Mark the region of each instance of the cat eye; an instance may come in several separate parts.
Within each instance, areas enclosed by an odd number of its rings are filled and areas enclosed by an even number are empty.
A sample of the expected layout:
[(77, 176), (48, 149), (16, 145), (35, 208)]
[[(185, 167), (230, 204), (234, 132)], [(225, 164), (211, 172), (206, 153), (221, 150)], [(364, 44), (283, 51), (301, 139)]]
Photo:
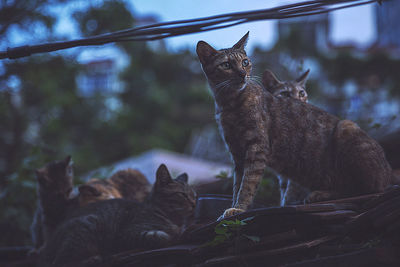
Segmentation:
[(231, 68), (231, 66), (229, 62), (224, 62), (219, 65), (223, 68), (222, 69), (226, 70)]
[(300, 97), (304, 97), (305, 95), (305, 91), (300, 91), (299, 94)]
[(245, 58), (242, 62), (242, 66), (245, 67), (249, 65), (249, 61), (246, 59)]

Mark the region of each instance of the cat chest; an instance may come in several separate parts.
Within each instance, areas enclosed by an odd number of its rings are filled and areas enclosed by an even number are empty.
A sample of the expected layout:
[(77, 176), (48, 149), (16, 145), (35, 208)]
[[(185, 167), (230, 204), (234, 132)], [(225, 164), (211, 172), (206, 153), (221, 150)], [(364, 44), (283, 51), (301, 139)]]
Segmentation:
[(221, 116), (217, 116), (216, 119), (222, 134), (232, 154), (240, 154), (236, 156), (239, 156), (245, 154), (248, 147), (252, 144), (256, 143), (260, 144), (265, 143), (264, 140), (266, 140), (266, 132), (265, 127), (262, 120), (251, 114), (239, 114), (239, 116), (236, 114), (222, 114)]

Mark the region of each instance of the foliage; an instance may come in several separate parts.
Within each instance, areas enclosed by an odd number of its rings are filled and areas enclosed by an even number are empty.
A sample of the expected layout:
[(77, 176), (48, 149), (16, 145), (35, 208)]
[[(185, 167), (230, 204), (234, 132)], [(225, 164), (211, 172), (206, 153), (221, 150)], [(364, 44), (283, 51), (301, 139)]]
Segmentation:
[(44, 162), (48, 161), (49, 159), (42, 151), (39, 147), (33, 147), (30, 152), (28, 157), (25, 157), (20, 168), (14, 173), (7, 178), (7, 188), (0, 193), (0, 229), (2, 229), (2, 234), (0, 240), (0, 246), (18, 246), (31, 243), (30, 240), (30, 227), (36, 206), (36, 180), (34, 176), (34, 170)]
[(215, 227), (214, 231), (215, 231), (216, 235), (213, 240), (206, 243), (202, 246), (216, 246), (226, 242), (230, 242), (231, 241), (236, 240), (241, 237), (244, 237), (254, 242), (259, 242), (260, 238), (256, 236), (252, 236), (248, 235), (242, 233), (242, 228), (250, 221), (254, 219), (254, 217), (249, 217), (242, 220), (237, 219), (235, 220), (223, 220), (218, 223)]
[[(83, 34), (87, 36), (91, 36), (113, 32), (124, 29), (132, 27), (134, 20), (131, 13), (127, 8), (125, 3), (121, 1), (105, 1), (101, 6), (97, 7), (92, 7), (88, 10), (82, 11), (78, 11), (73, 14), (73, 18), (78, 22), (80, 30)], [(117, 20), (115, 15), (118, 14)]]
[(230, 178), (228, 176), (228, 172), (224, 171), (221, 171), (216, 177), (216, 178), (221, 179), (225, 179)]
[[(0, 74), (0, 148), (0, 190), (2, 197), (0, 213), (0, 231), (5, 234), (0, 237), (0, 245), (18, 245), (29, 244), (29, 226), (32, 220), (36, 196), (35, 190), (34, 169), (41, 167), (50, 161), (62, 159), (67, 155), (72, 155), (76, 176), (155, 147), (179, 151), (183, 151), (192, 131), (213, 121), (211, 96), (207, 93), (206, 84), (195, 56), (187, 51), (171, 54), (149, 48), (146, 43), (124, 43), (119, 46), (124, 55), (130, 59), (121, 76), (125, 89), (110, 95), (98, 93), (88, 97), (82, 95), (76, 79), (84, 70), (76, 60), (77, 55), (85, 49), (77, 49), (70, 53), (44, 54), (28, 58), (2, 62)], [(90, 7), (88, 12), (76, 13), (73, 17), (77, 22), (83, 34), (96, 34), (131, 27), (135, 20), (125, 1), (106, 1)], [(31, 20), (42, 21), (41, 17), (25, 11), (18, 23)], [(41, 4), (40, 15), (51, 21), (53, 17), (45, 12), (48, 1), (36, 1)], [(112, 111), (107, 103), (111, 97), (120, 107)], [(0, 9), (0, 15), (8, 6), (2, 5)], [(91, 22), (96, 28), (88, 27)], [(53, 29), (49, 23), (49, 31)], [(21, 6), (28, 9), (29, 5)]]

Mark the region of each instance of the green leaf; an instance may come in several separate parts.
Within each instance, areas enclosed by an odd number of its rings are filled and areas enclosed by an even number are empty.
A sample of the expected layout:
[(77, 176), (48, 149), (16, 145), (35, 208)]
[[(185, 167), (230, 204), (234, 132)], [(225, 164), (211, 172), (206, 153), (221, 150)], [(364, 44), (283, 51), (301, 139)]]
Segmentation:
[(231, 220), (224, 220), (219, 223), (222, 225), (231, 225), (236, 224), (236, 222)]
[(215, 233), (218, 234), (226, 234), (228, 230), (227, 228), (221, 227), (216, 227), (215, 229)]
[(202, 245), (202, 247), (209, 246), (215, 246), (220, 244), (226, 241), (227, 239), (227, 237), (223, 235), (218, 235), (216, 236), (215, 236), (213, 240), (206, 243)]

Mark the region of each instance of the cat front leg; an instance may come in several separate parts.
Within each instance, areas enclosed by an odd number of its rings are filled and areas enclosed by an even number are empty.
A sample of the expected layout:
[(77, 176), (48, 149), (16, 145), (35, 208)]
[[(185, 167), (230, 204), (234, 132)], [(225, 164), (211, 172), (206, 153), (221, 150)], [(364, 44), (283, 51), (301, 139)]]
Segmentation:
[(217, 219), (220, 220), (224, 218), (232, 216), (239, 213), (244, 212), (244, 210), (243, 209), (235, 208), (235, 204), (236, 204), (243, 177), (243, 166), (236, 163), (235, 167), (235, 171), (233, 179), (233, 191), (232, 204), (232, 208), (230, 208), (224, 211), (223, 215), (222, 215)]
[(303, 204), (304, 200), (306, 199), (310, 192), (309, 190), (302, 186), (296, 183), (292, 180), (291, 179), (287, 179), (287, 186), (286, 191), (284, 197), (281, 201), (281, 206)]
[(253, 201), (265, 169), (267, 165), (266, 166), (265, 154), (262, 148), (256, 144), (249, 147), (246, 154), (244, 168), (244, 173), (236, 200), (236, 201), (232, 207), (237, 210), (245, 211)]
[(280, 206), (284, 206), (285, 204), (285, 197), (288, 185), (289, 180), (281, 175), (278, 175), (277, 177), (279, 181), (280, 191)]
[(237, 165), (235, 167), (235, 171), (233, 179), (233, 192), (232, 203), (232, 207), (234, 207), (238, 196), (240, 187), (242, 182), (243, 174), (243, 166)]

